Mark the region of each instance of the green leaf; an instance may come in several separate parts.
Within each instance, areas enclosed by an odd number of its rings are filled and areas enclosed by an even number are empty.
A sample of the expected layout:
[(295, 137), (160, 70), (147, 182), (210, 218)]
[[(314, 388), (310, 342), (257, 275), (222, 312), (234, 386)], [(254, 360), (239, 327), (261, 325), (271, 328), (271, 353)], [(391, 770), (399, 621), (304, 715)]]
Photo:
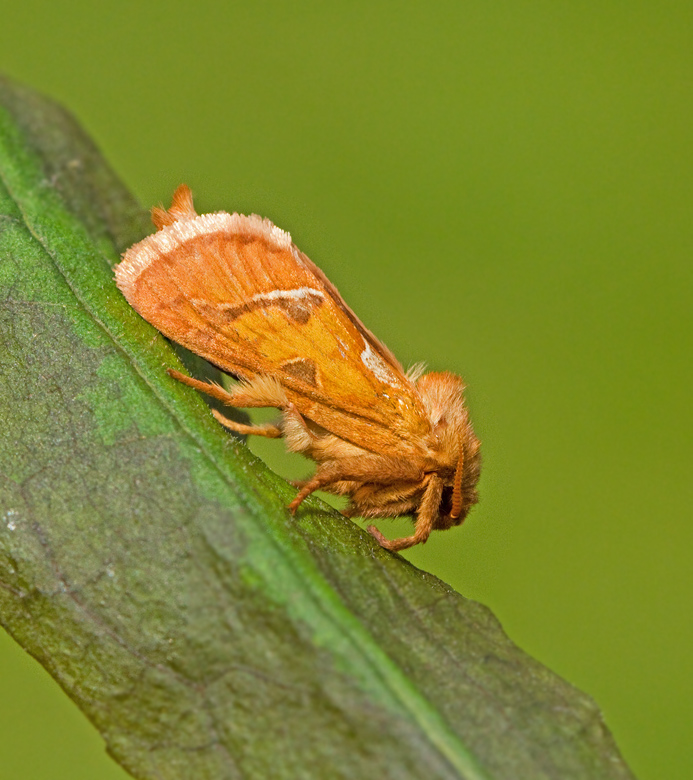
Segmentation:
[(113, 758), (137, 778), (492, 778), (631, 778), (593, 702), (512, 645), (488, 610), (376, 545), (368, 535), (314, 498), (293, 519), (285, 508), (294, 492), (214, 422), (200, 396), (169, 379), (163, 367), (180, 365), (172, 347), (129, 308), (113, 283), (111, 268), (122, 250), (148, 230), (146, 217), (73, 120), (58, 106), (5, 80), (0, 84), (0, 621), (13, 637), (42, 663), (100, 731)]

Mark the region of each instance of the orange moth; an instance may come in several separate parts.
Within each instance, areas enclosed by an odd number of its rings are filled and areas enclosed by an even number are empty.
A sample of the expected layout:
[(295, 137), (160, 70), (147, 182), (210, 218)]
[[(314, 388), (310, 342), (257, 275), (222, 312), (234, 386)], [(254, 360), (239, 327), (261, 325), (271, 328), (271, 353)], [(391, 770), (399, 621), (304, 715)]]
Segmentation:
[(238, 433), (285, 439), (288, 448), (317, 462), (315, 475), (303, 483), (289, 508), (293, 514), (306, 497), (318, 489), (350, 497), (345, 515), (377, 518), (416, 514), (414, 535), (388, 541), (373, 525), (368, 529), (383, 547), (398, 551), (426, 541), (431, 531), (459, 525), (477, 499), (476, 486), (480, 468), (479, 442), (472, 429), (463, 397), (464, 382), (450, 372), (425, 372), (420, 365), (405, 372), (393, 354), (360, 322), (325, 275), (292, 242), (290, 235), (263, 218), (223, 212), (197, 215), (188, 186), (177, 188), (170, 210), (154, 207), (151, 217), (158, 231), (128, 249), (115, 270), (116, 284), (136, 311), (165, 335), (240, 380), (231, 391), (169, 369), (172, 377), (235, 408), (276, 407), (282, 414), (278, 424), (244, 425), (213, 412), (222, 425)]

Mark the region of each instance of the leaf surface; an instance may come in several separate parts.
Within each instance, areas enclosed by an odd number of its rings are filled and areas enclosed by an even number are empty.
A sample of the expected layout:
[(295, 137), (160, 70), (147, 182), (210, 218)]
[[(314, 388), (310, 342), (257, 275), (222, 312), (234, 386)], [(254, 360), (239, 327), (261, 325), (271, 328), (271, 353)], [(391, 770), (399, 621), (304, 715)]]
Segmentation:
[(284, 509), (295, 492), (214, 422), (200, 396), (169, 379), (163, 368), (181, 366), (169, 344), (131, 310), (114, 285), (111, 269), (122, 251), (149, 231), (147, 218), (78, 126), (60, 107), (4, 79), (0, 90), (0, 622), (24, 648), (42, 663), (100, 731), (112, 756), (136, 778), (464, 778), (468, 780), (569, 778), (631, 778), (593, 701), (513, 646), (488, 610), (376, 545), (369, 536), (313, 498), (294, 519)]

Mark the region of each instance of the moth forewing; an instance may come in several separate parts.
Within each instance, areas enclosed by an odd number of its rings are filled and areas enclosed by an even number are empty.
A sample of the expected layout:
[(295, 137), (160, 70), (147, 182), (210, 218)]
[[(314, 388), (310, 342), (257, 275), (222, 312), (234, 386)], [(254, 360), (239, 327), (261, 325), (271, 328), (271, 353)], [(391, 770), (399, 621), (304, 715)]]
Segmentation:
[(290, 235), (262, 218), (222, 212), (197, 216), (189, 189), (184, 184), (175, 192), (171, 209), (155, 208), (151, 214), (158, 231), (129, 249), (115, 270), (117, 284), (134, 309), (165, 335), (243, 381), (230, 392), (172, 371), (174, 377), (235, 407), (277, 407), (282, 414), (278, 426), (243, 426), (222, 418), (224, 426), (243, 433), (285, 437), (288, 447), (313, 459), (319, 465), (313, 477), (305, 483), (290, 507), (294, 512), (307, 495), (319, 488), (351, 498), (346, 514), (379, 517), (416, 513), (415, 535), (390, 542), (371, 526), (371, 533), (388, 549), (401, 549), (426, 540), (431, 530), (460, 523), (475, 499), (479, 467), (479, 444), (469, 424), (460, 378), (448, 373), (405, 372), (392, 353), (360, 322), (321, 270), (293, 245)]

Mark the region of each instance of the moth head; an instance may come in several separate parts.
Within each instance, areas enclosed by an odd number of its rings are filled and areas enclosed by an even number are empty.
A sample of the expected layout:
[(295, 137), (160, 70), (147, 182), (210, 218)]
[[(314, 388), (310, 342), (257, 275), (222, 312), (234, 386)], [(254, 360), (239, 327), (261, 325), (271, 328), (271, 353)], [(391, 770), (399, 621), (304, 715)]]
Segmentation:
[(442, 529), (461, 524), (471, 508), (479, 500), (476, 488), (480, 473), (480, 443), (472, 428), (464, 399), (465, 385), (461, 378), (449, 372), (431, 372), (420, 377), (416, 384), (431, 424), (432, 431), (430, 445), (436, 464), (436, 470), (444, 482), (443, 493), (436, 528)]

